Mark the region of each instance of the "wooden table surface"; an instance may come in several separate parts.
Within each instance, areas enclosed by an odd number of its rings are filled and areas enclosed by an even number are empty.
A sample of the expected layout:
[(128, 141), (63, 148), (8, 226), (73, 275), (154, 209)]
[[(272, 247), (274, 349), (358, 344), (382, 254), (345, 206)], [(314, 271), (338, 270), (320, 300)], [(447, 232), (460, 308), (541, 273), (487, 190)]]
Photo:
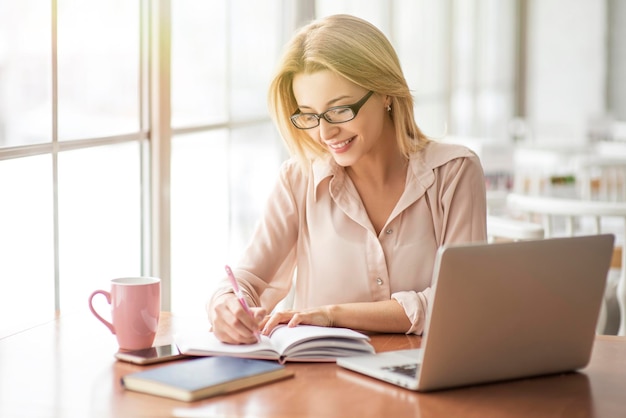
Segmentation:
[[(117, 348), (114, 336), (88, 312), (83, 315), (67, 315), (50, 322), (0, 340), (0, 417), (168, 417), (184, 412), (189, 416), (232, 417), (451, 417), (626, 417), (626, 337), (597, 336), (590, 365), (581, 372), (429, 393), (419, 394), (342, 369), (333, 364), (292, 363), (287, 366), (295, 372), (295, 377), (255, 388), (191, 403), (182, 402), (124, 390), (120, 384), (120, 376), (153, 366), (139, 366), (116, 361), (113, 356)], [(200, 328), (206, 327), (205, 318), (190, 318), (162, 313), (156, 344), (170, 343), (175, 332), (191, 327)], [(422, 338), (402, 335), (374, 335), (371, 340), (377, 351), (419, 347)]]

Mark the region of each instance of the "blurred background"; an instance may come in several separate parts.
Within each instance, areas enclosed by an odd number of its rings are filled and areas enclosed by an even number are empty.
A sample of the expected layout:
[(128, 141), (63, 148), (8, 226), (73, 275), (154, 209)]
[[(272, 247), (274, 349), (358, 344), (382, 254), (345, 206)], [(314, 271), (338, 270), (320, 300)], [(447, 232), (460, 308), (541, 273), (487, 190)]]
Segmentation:
[(204, 305), (215, 281), (222, 277), (224, 263), (235, 263), (248, 238), (286, 152), (267, 113), (266, 91), (281, 49), (297, 27), (317, 17), (344, 12), (365, 18), (385, 32), (397, 50), (415, 99), (417, 123), (432, 138), (468, 144), (481, 155), (490, 191), (524, 188), (516, 171), (533, 163), (531, 170), (550, 180), (570, 178), (576, 157), (594, 152), (626, 160), (626, 2), (613, 0), (345, 0), (0, 0), (0, 327), (0, 338), (67, 312), (86, 312), (89, 292), (108, 287), (109, 278), (150, 274), (163, 278), (163, 309), (182, 314), (204, 315)]

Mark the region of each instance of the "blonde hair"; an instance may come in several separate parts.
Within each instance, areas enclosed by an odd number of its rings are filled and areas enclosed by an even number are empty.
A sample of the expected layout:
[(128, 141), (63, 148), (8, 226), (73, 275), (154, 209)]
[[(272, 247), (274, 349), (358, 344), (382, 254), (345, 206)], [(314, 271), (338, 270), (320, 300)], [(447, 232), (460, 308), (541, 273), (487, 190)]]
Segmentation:
[(268, 99), (270, 112), (290, 153), (298, 158), (301, 163), (305, 163), (312, 158), (326, 154), (327, 150), (314, 140), (304, 131), (296, 128), (291, 124), (290, 116), (298, 107), (292, 88), (293, 77), (299, 73), (312, 73), (322, 70), (329, 70), (366, 89), (391, 98), (391, 113), (395, 127), (399, 148), (406, 157), (423, 147), (428, 140), (418, 127), (414, 119), (413, 98), (403, 74), (397, 54), (388, 39), (378, 28), (366, 21), (350, 15), (333, 15), (313, 22), (301, 28), (287, 45), (276, 74), (270, 86)]

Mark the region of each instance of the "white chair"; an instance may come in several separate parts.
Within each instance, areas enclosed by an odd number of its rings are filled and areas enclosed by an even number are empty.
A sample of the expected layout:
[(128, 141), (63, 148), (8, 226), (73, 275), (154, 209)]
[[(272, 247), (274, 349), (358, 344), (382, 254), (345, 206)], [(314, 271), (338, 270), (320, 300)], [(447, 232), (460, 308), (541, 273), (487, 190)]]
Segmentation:
[[(526, 221), (541, 222), (544, 228), (546, 237), (581, 235), (602, 233), (606, 232), (616, 234), (616, 253), (619, 254), (626, 237), (626, 202), (610, 202), (525, 195), (512, 193), (507, 196), (507, 206), (513, 216), (525, 216)], [(607, 281), (607, 294), (598, 325), (597, 332), (602, 333), (606, 330), (608, 309), (608, 302), (614, 297), (617, 302), (619, 327), (617, 331), (618, 335), (626, 335), (626, 251), (622, 251), (620, 255), (612, 266), (611, 272)]]
[(544, 229), (542, 225), (513, 218), (507, 216), (507, 200), (508, 192), (501, 190), (489, 190), (487, 193), (487, 226), (488, 242), (515, 241), (540, 239), (544, 239)]
[(544, 239), (544, 228), (539, 224), (500, 216), (488, 215), (487, 218), (487, 224), (488, 242), (514, 241), (529, 240)]

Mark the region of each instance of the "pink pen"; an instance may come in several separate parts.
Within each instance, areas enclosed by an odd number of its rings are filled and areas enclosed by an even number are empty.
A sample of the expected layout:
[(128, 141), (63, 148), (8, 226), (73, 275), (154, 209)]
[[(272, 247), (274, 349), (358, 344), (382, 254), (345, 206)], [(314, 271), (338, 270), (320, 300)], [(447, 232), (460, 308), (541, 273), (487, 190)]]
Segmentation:
[[(231, 283), (231, 285), (235, 294), (244, 310), (252, 317), (255, 318), (251, 311), (245, 299), (243, 294), (238, 285), (238, 283), (230, 267), (226, 264), (225, 269)], [(258, 342), (262, 341), (260, 337), (260, 332), (257, 330), (254, 332)]]

